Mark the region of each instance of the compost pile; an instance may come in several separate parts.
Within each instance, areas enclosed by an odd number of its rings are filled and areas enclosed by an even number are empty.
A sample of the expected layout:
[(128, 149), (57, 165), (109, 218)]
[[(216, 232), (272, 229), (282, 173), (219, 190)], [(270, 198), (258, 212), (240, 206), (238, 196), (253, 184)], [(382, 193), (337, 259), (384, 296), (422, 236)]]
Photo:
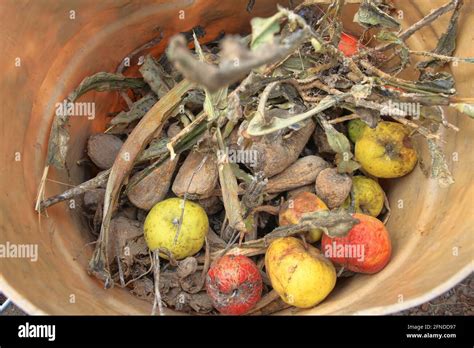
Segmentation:
[[(148, 55), (139, 61), (141, 77), (125, 77), (123, 63), (116, 73), (100, 72), (85, 79), (66, 99), (72, 104), (87, 91), (117, 90), (126, 106), (113, 115), (105, 132), (89, 136), (85, 158), (79, 164), (91, 166), (94, 177), (56, 196), (44, 198), (44, 186), (50, 166), (64, 170), (69, 139), (67, 114), (56, 114), (49, 141), (47, 162), (35, 209), (42, 212), (51, 205), (77, 197), (97, 242), (87, 271), (109, 286), (125, 287), (135, 295), (154, 304), (153, 313), (163, 313), (165, 307), (184, 312), (203, 314), (269, 314), (289, 307), (310, 308), (321, 302), (334, 289), (338, 278), (378, 272), (388, 264), (391, 254), (390, 236), (384, 225), (390, 216), (389, 202), (378, 180), (398, 178), (411, 172), (417, 163), (428, 178), (446, 187), (454, 182), (443, 153), (442, 127), (453, 133), (459, 129), (445, 118), (445, 108), (452, 107), (473, 117), (472, 98), (457, 97), (453, 76), (443, 69), (444, 65), (473, 63), (473, 59), (454, 57), (457, 23), (463, 1), (451, 1), (404, 30), (397, 19), (397, 10), (387, 1), (363, 1), (353, 20), (366, 30), (359, 39), (344, 31), (341, 15), (344, 2), (336, 0), (324, 8), (309, 0), (291, 10), (279, 7), (275, 16), (251, 20), (252, 33), (245, 37), (226, 35), (201, 46), (195, 31), (171, 37), (166, 53), (157, 58)], [(449, 25), (431, 52), (411, 50), (404, 41), (444, 13), (451, 13)], [(397, 76), (408, 68), (416, 70), (418, 79), (410, 81)], [(423, 150), (432, 157), (423, 158)], [(153, 42), (142, 47), (149, 50)]]

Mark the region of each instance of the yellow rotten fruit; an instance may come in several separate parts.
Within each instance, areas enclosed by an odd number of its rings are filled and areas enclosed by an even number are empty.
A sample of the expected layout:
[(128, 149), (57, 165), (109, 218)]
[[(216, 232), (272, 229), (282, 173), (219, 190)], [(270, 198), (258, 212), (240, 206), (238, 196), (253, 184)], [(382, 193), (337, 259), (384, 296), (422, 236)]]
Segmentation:
[[(199, 204), (179, 198), (170, 198), (156, 204), (150, 211), (147, 216), (144, 223), (144, 234), (145, 240), (150, 250), (155, 250), (161, 248), (166, 249), (171, 252), (174, 258), (179, 260), (195, 254), (202, 248), (209, 228), (208, 218), (204, 210)], [(184, 213), (182, 218), (182, 222), (177, 239), (176, 238), (179, 224), (183, 209), (184, 203)], [(164, 253), (160, 253), (160, 257), (168, 258)]]
[[(352, 188), (354, 196), (353, 198), (355, 202), (355, 210), (357, 213), (361, 213), (377, 217), (383, 209), (384, 203), (384, 192), (380, 185), (375, 180), (362, 176), (355, 176), (351, 179), (353, 184)], [(348, 208), (350, 204), (350, 200), (348, 197), (343, 207)]]
[[(294, 224), (298, 224), (303, 216), (308, 213), (321, 211), (325, 210), (329, 210), (325, 203), (313, 193), (303, 191), (299, 193), (294, 197), (286, 202), (282, 207), (279, 213), (279, 226), (285, 226)], [(323, 232), (320, 228), (316, 228), (308, 231), (305, 235), (308, 242), (313, 243), (320, 240)]]
[(283, 237), (272, 242), (267, 250), (265, 257), (265, 267), (273, 288), (280, 296), (284, 302), (293, 306), (301, 308), (308, 308), (314, 306), (324, 300), (333, 289), (336, 283), (336, 272), (333, 264), (322, 255), (319, 250), (310, 245), (305, 246), (301, 240), (293, 237)]
[(416, 164), (417, 160), (417, 156), (416, 152), (413, 148), (409, 136), (409, 130), (404, 126), (398, 123), (393, 122), (381, 121), (374, 130), (368, 127), (363, 131), (355, 146), (355, 157), (365, 171), (376, 177), (385, 178), (394, 178), (403, 176), (412, 171)]

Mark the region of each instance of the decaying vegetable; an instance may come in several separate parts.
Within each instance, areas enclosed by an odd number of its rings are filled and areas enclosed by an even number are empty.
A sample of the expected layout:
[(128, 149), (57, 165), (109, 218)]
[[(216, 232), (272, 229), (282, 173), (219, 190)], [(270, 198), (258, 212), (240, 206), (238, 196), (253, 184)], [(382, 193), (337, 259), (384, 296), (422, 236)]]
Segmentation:
[(328, 168), (321, 171), (316, 179), (315, 188), (316, 193), (327, 205), (331, 209), (341, 206), (349, 195), (352, 185), (352, 179), (346, 174), (339, 174), (336, 168)]
[(172, 186), (172, 191), (178, 196), (183, 198), (185, 194), (190, 199), (202, 199), (210, 197), (217, 183), (218, 177), (218, 173), (216, 159), (213, 154), (207, 154), (197, 151), (191, 151), (179, 169)]

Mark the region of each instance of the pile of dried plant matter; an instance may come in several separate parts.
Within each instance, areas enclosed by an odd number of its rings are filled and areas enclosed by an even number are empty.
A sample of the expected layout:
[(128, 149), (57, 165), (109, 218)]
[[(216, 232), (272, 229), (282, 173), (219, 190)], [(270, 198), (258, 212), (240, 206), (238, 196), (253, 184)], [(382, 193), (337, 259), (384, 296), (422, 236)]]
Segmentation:
[[(315, 227), (331, 237), (344, 236), (358, 221), (351, 215), (358, 206), (352, 177), (363, 176), (377, 180), (358, 162), (348, 125), (351, 121), (362, 120), (360, 127), (374, 128), (382, 121), (398, 122), (408, 131), (410, 139), (426, 142), (432, 160), (417, 159), (423, 171), (443, 187), (454, 182), (443, 154), (440, 128), (458, 131), (445, 117), (444, 108), (451, 107), (474, 117), (473, 99), (457, 97), (452, 74), (439, 70), (448, 63), (473, 63), (473, 58), (454, 58), (457, 22), (463, 1), (453, 0), (403, 31), (393, 15), (397, 10), (384, 1), (363, 1), (354, 19), (374, 37), (369, 46), (363, 39), (348, 42), (341, 16), (344, 1), (335, 0), (325, 9), (308, 0), (293, 10), (281, 8), (271, 18), (253, 18), (251, 35), (243, 38), (230, 35), (201, 47), (196, 36), (177, 35), (171, 39), (166, 53), (158, 59), (147, 55), (140, 69), (142, 79), (101, 72), (85, 79), (67, 98), (72, 103), (88, 91), (118, 90), (129, 107), (116, 114), (103, 134), (91, 135), (87, 145), (87, 162), (98, 173), (95, 177), (54, 197), (44, 198), (44, 186), (50, 165), (64, 170), (69, 138), (67, 115), (56, 115), (50, 135), (47, 161), (36, 206), (39, 212), (56, 203), (78, 197), (97, 242), (89, 267), (90, 274), (102, 280), (106, 287), (122, 286), (140, 298), (153, 302), (160, 313), (166, 307), (191, 313), (216, 313), (205, 289), (206, 274), (213, 260), (231, 252), (253, 258), (262, 275), (264, 296), (251, 313), (268, 314), (289, 306), (275, 292), (265, 271), (264, 255), (271, 241), (281, 237), (302, 236)], [(149, 210), (158, 202), (175, 196), (199, 203), (209, 216), (210, 227), (204, 248), (195, 255), (177, 261), (169, 254), (166, 260), (149, 250), (143, 236), (143, 222)], [(292, 224), (279, 224), (278, 215), (290, 199), (302, 192), (316, 193), (329, 209), (307, 215)], [(432, 51), (416, 51), (406, 45), (405, 40), (441, 15), (452, 12), (448, 27)], [(427, 57), (415, 66), (419, 73), (418, 80), (406, 80), (396, 76), (412, 64), (413, 56)], [(390, 210), (384, 196), (385, 207), (376, 215), (386, 223)], [(416, 116), (403, 106), (410, 103), (419, 105)], [(353, 274), (339, 269), (338, 277)], [(355, 45), (349, 51), (343, 45)]]

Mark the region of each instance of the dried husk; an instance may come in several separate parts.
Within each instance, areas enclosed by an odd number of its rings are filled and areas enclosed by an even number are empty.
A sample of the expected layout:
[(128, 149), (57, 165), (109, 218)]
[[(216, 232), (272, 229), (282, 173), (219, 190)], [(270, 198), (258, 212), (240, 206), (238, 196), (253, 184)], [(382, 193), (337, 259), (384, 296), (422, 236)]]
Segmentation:
[[(179, 197), (183, 197), (186, 192), (188, 199), (203, 199), (211, 196), (218, 180), (218, 172), (215, 155), (203, 153), (193, 149), (187, 157), (180, 168), (172, 185), (172, 191)], [(201, 168), (198, 167), (207, 155), (207, 158)]]
[(143, 235), (143, 231), (140, 221), (132, 220), (122, 216), (120, 216), (111, 220), (111, 227), (109, 237), (109, 242), (107, 243), (109, 259), (110, 263), (114, 262), (114, 260), (118, 252), (122, 257), (123, 248), (129, 240), (139, 237)]
[[(150, 210), (154, 205), (166, 197), (169, 190), (173, 174), (179, 159), (178, 155), (174, 160), (168, 159), (158, 167), (128, 190), (127, 195), (130, 201), (138, 208), (146, 210)], [(138, 173), (134, 175), (141, 175)], [(133, 183), (133, 176), (131, 180)]]
[(123, 144), (122, 140), (114, 135), (108, 134), (103, 134), (101, 133), (90, 136), (87, 145), (87, 151), (88, 155), (94, 164), (101, 169), (107, 169), (111, 168)]
[(314, 183), (319, 173), (324, 169), (328, 168), (329, 164), (325, 160), (318, 156), (311, 155), (300, 158), (281, 173), (270, 178), (266, 186), (266, 192), (273, 193), (283, 192), (306, 185)]
[(308, 120), (306, 125), (286, 138), (281, 138), (276, 141), (268, 137), (263, 137), (253, 143), (251, 147), (247, 150), (252, 151), (256, 151), (257, 155), (257, 163), (252, 169), (253, 172), (257, 172), (262, 171), (265, 176), (269, 178), (284, 171), (288, 167), (295, 162), (314, 131), (315, 124), (312, 120)]

